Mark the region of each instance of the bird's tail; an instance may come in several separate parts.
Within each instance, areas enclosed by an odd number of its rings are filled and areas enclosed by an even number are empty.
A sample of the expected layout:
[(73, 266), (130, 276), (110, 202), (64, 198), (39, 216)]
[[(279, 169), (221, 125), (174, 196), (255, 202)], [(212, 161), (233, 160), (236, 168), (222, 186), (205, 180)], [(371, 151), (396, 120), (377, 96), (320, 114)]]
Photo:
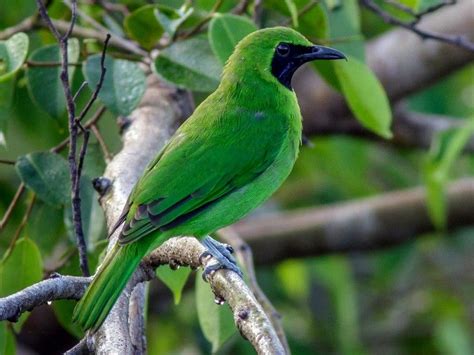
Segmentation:
[(99, 268), (93, 280), (80, 301), (75, 307), (73, 315), (73, 321), (78, 323), (84, 330), (91, 329), (93, 333), (99, 328), (109, 313), (125, 286), (127, 282), (143, 257), (140, 253), (140, 249), (135, 245), (131, 244), (123, 246), (116, 244), (110, 252), (106, 256), (103, 262)]

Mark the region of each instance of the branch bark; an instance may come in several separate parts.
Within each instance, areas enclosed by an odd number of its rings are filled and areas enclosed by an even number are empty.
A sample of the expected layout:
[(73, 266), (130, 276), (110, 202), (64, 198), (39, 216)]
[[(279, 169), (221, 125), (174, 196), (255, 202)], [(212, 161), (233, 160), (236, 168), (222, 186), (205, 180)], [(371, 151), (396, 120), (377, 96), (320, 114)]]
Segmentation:
[[(425, 192), (423, 186), (364, 199), (322, 207), (310, 208), (283, 213), (273, 214), (240, 222), (234, 226), (235, 231), (248, 242), (254, 252), (255, 259), (258, 264), (270, 264), (289, 257), (308, 257), (322, 254), (373, 250), (400, 244), (414, 239), (424, 234), (436, 231), (428, 215)], [(447, 191), (448, 230), (474, 224), (474, 178), (466, 178), (452, 183)]]
[[(367, 63), (380, 80), (392, 102), (396, 102), (419, 90), (427, 87), (433, 83), (461, 68), (474, 60), (474, 54), (468, 51), (442, 43), (434, 41), (424, 41), (414, 34), (402, 29), (396, 29), (388, 32), (371, 41), (366, 47)], [(340, 133), (355, 132), (354, 124), (355, 120), (351, 115), (343, 97), (322, 81), (311, 68), (306, 67), (296, 73), (294, 82), (304, 120), (304, 128), (307, 135), (317, 134), (326, 127), (336, 127), (333, 131), (340, 129)], [(471, 1), (461, 1), (456, 5), (443, 9), (423, 18), (423, 27), (431, 31), (448, 34), (465, 34), (474, 41), (474, 14)], [(356, 125), (364, 135), (374, 137), (369, 132)], [(395, 130), (395, 139), (399, 138)]]

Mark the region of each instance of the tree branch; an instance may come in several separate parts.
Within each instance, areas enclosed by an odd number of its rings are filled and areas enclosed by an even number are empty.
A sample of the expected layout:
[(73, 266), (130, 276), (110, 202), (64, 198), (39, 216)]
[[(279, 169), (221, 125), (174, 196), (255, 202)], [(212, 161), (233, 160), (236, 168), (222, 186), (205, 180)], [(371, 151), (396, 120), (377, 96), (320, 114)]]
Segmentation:
[[(257, 264), (271, 264), (289, 257), (309, 257), (322, 254), (374, 250), (400, 244), (414, 239), (426, 233), (432, 233), (436, 231), (428, 215), (424, 187), (410, 189), (388, 193), (378, 196), (344, 203), (280, 213), (242, 221), (234, 226), (235, 231), (252, 246)], [(448, 230), (474, 224), (474, 179), (466, 178), (452, 183), (447, 190)]]

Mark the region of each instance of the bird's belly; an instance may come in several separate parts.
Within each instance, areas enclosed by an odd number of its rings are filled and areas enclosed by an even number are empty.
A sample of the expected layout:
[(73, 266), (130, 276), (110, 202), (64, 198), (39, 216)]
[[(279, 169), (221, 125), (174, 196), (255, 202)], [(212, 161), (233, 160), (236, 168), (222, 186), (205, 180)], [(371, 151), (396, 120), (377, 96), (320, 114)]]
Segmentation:
[(275, 161), (260, 175), (250, 183), (230, 194), (198, 215), (186, 222), (166, 232), (167, 236), (192, 235), (199, 237), (207, 235), (219, 229), (234, 223), (239, 220), (266, 200), (277, 190), (288, 176), (292, 169), (298, 153), (298, 149), (299, 135), (297, 140), (288, 138), (279, 154), (276, 157)]

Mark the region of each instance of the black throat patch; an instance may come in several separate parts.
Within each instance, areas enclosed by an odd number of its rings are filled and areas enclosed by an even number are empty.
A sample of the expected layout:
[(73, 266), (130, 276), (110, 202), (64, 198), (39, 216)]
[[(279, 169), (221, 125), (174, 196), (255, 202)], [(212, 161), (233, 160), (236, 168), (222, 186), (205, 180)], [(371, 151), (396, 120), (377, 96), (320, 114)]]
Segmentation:
[[(275, 50), (274, 55), (272, 61), (272, 73), (279, 81), (282, 84), (290, 90), (292, 90), (291, 81), (292, 77), (295, 72), (300, 66), (307, 61), (297, 57), (311, 51), (311, 47), (304, 46), (300, 45), (296, 45), (289, 43), (280, 43)], [(279, 46), (287, 46), (288, 52), (280, 53)]]

